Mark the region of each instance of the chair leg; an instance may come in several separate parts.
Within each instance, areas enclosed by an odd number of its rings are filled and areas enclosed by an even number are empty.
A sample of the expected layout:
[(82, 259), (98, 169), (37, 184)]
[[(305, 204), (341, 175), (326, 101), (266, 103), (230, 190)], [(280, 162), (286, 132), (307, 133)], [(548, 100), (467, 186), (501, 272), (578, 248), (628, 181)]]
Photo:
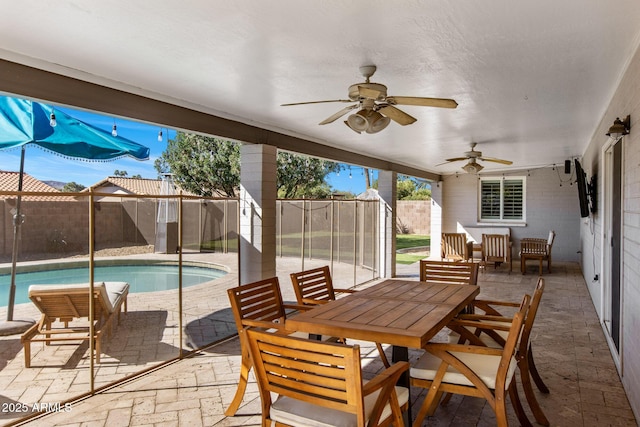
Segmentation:
[(25, 368), (30, 368), (31, 352), (30, 353), (31, 347), (31, 341), (29, 340), (24, 342), (24, 348), (25, 364)]
[(443, 393), (432, 388), (429, 388), (422, 405), (417, 415), (413, 424), (413, 427), (421, 427), (423, 421), (427, 415), (433, 415), (440, 399)]
[(449, 402), (451, 399), (453, 395), (453, 393), (445, 393), (444, 396), (441, 401), (441, 406), (446, 406)]
[(543, 260), (541, 257), (539, 260), (539, 273), (540, 277), (542, 275), (543, 265)]
[(378, 350), (380, 357), (385, 368), (389, 368), (391, 366), (386, 355), (382, 346), (380, 343), (376, 343), (376, 346)]
[(536, 385), (540, 392), (547, 394), (550, 392), (548, 388), (542, 379), (537, 370), (536, 366), (534, 362), (531, 346), (529, 346), (527, 356), (527, 360), (529, 368), (529, 371)]
[(96, 353), (95, 358), (95, 362), (96, 364), (100, 364), (101, 346), (101, 335), (98, 335), (95, 340), (95, 351)]
[[(514, 377), (508, 390), (512, 405), (522, 427), (533, 427), (525, 413), (518, 394), (516, 381)], [(498, 421), (498, 425), (502, 425), (500, 423), (501, 419), (504, 419), (506, 425), (506, 407), (504, 397), (500, 398), (496, 395), (496, 418)]]
[(248, 355), (246, 357), (243, 353), (241, 368), (240, 377), (236, 393), (231, 403), (225, 412), (225, 416), (234, 416), (238, 409), (241, 403), (245, 393), (248, 380), (249, 373), (252, 367), (251, 362)]
[(539, 404), (536, 398), (532, 387), (529, 369), (528, 358), (524, 357), (519, 362), (519, 367), (522, 385), (525, 395), (528, 404), (537, 422), (545, 426), (549, 426), (550, 424)]

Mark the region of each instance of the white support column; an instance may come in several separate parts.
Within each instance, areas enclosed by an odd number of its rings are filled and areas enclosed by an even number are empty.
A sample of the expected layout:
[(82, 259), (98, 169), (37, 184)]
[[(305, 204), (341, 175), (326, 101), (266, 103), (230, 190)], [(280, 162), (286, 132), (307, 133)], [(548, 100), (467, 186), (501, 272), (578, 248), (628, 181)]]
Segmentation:
[(378, 194), (380, 198), (380, 207), (379, 222), (380, 226), (379, 233), (379, 249), (380, 277), (390, 278), (396, 276), (396, 207), (397, 173), (389, 171), (380, 171), (378, 175)]
[(436, 182), (432, 183), (431, 190), (431, 228), (430, 251), (430, 258), (440, 260), (441, 246), (442, 220), (443, 222), (442, 212), (444, 185), (443, 181)]
[(251, 144), (241, 145), (240, 223), (240, 257), (239, 280), (241, 284), (249, 283), (276, 275), (276, 209), (277, 187), (277, 150), (274, 146)]

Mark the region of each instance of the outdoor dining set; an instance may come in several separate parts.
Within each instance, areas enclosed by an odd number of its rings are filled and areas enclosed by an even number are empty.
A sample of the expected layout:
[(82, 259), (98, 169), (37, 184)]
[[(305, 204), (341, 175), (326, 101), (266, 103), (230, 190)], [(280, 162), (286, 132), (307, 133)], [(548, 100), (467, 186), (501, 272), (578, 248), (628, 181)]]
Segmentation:
[[(240, 378), (235, 396), (225, 412), (226, 417), (235, 415), (243, 400), (250, 374), (253, 369), (261, 399), (262, 425), (319, 426), (366, 426), (405, 425), (422, 426), (427, 416), (437, 416), (438, 404), (445, 405), (453, 394), (485, 398), (495, 413), (497, 426), (508, 426), (507, 395), (520, 425), (530, 426), (516, 387), (516, 376), (520, 379), (526, 402), (537, 423), (550, 425), (533, 392), (534, 383), (541, 393), (550, 393), (535, 366), (530, 339), (532, 328), (544, 289), (544, 279), (540, 276), (534, 289), (519, 301), (497, 301), (480, 299), (477, 282), (480, 263), (445, 259), (420, 261), (419, 280), (387, 279), (361, 290), (334, 288), (328, 266), (290, 274), (297, 301), (293, 303), (284, 303), (278, 278), (274, 277), (229, 289), (228, 294), (240, 339), (242, 355)], [(374, 342), (384, 369), (372, 378), (363, 379), (360, 345), (352, 341)], [(428, 389), (416, 415), (412, 416), (411, 387)], [(416, 362), (409, 363), (409, 348), (424, 351)], [(449, 341), (432, 339), (443, 330)], [(391, 347), (391, 358), (387, 357), (383, 344)]]

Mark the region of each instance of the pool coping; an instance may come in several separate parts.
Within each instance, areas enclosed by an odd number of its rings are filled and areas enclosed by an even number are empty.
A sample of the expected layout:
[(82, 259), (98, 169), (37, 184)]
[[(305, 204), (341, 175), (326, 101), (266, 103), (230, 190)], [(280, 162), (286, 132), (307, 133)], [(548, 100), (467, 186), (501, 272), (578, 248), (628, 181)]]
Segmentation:
[[(74, 268), (88, 268), (89, 264), (88, 258), (63, 260), (58, 259), (52, 260), (30, 261), (25, 263), (21, 263), (16, 266), (16, 273), (23, 273)], [(136, 256), (123, 258), (122, 257), (102, 258), (94, 260), (94, 266), (114, 266), (137, 265), (168, 265), (177, 266), (180, 261), (173, 259), (170, 260)], [(188, 260), (182, 259), (182, 265), (186, 266), (208, 268), (213, 268), (230, 273), (231, 269), (225, 265), (213, 262)], [(11, 265), (0, 266), (0, 276), (11, 274)]]

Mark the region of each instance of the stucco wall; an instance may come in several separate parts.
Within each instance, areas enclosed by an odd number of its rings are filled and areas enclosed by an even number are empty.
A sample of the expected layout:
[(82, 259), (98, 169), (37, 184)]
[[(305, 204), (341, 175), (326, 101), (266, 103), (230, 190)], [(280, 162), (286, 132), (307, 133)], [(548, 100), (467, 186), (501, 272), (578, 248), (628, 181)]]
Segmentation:
[[(623, 139), (623, 195), (621, 313), (621, 346), (620, 359), (614, 352), (614, 357), (624, 369), (620, 369), (623, 384), (636, 418), (640, 417), (640, 336), (637, 331), (640, 326), (640, 312), (637, 308), (640, 301), (640, 171), (640, 126), (636, 120), (640, 115), (640, 52), (637, 50), (613, 95), (610, 105), (603, 107), (604, 112), (601, 122), (595, 126), (595, 130), (582, 159), (582, 165), (589, 177), (595, 174), (599, 176), (598, 201), (604, 200), (603, 190), (607, 183), (604, 176), (602, 152), (603, 147), (609, 143), (606, 133), (616, 117), (624, 118), (628, 113), (631, 117), (631, 133)], [(602, 294), (608, 286), (601, 263), (603, 235), (603, 227), (604, 203), (599, 203), (598, 212), (580, 223), (583, 273), (591, 294), (595, 307), (601, 317), (603, 312)], [(600, 280), (593, 280), (595, 274), (599, 274)]]

